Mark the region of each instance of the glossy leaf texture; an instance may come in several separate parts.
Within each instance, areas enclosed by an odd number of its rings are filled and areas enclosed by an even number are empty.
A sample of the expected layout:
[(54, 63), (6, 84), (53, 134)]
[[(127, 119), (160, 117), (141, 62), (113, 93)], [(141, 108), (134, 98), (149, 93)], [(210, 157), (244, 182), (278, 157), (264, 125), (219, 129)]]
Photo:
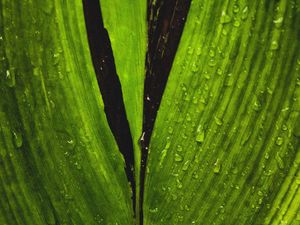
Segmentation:
[(156, 121), (150, 144), (147, 166), (144, 206), (144, 225), (175, 224), (237, 224), (242, 225), (257, 224), (300, 224), (300, 164), (300, 26), (300, 1), (273, 0), (269, 1), (250, 0), (232, 1), (205, 0), (201, 1), (193, 0), (191, 5), (181, 41), (171, 71)]
[(122, 224), (133, 224), (133, 215), (130, 189), (124, 170), (124, 162), (107, 123), (103, 105), (90, 55), (81, 1), (43, 0), (26, 0), (20, 1), (0, 0), (0, 133), (0, 224), (6, 225), (17, 224)]
[(121, 84), (123, 94), (123, 98), (130, 127), (134, 146), (136, 187), (139, 188), (139, 179), (141, 159), (141, 150), (138, 141), (141, 136), (142, 132), (143, 106), (143, 96), (145, 73), (145, 62), (147, 43), (147, 21), (146, 17), (147, 9), (147, 1), (143, 0), (126, 0), (122, 1), (114, 0), (100, 0), (100, 4), (102, 12), (104, 25), (108, 32), (112, 47), (117, 71)]

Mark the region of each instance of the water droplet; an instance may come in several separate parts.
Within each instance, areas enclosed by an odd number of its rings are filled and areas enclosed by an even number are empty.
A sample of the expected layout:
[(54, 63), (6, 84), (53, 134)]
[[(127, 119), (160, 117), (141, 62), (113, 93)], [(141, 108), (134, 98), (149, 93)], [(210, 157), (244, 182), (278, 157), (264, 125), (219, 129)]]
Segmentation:
[(193, 48), (190, 46), (189, 45), (187, 52), (189, 55), (193, 54)]
[(182, 168), (183, 171), (187, 171), (189, 167), (190, 162), (188, 159), (184, 164)]
[(196, 73), (197, 72), (199, 71), (199, 67), (194, 63), (192, 66), (192, 72)]
[(255, 101), (254, 104), (253, 110), (254, 109), (256, 111), (260, 111), (262, 106), (259, 101)]
[(183, 92), (186, 92), (187, 90), (187, 88), (185, 84), (183, 83), (180, 85)]
[(201, 48), (197, 48), (196, 53), (197, 56), (200, 56), (202, 52), (202, 49)]
[(161, 168), (163, 164), (163, 162), (167, 154), (167, 149), (163, 149), (161, 153), (159, 164)]
[(217, 160), (214, 164), (214, 168), (213, 171), (215, 174), (219, 174), (221, 170), (221, 164), (218, 158)]
[(279, 47), (279, 45), (277, 41), (272, 41), (270, 48), (272, 50), (277, 50)]
[(209, 80), (211, 78), (210, 74), (209, 74), (206, 72), (204, 72), (204, 75), (203, 75), (205, 79)]
[(81, 165), (77, 162), (74, 163), (74, 164), (77, 169), (80, 170), (82, 169)]
[(283, 143), (283, 138), (281, 137), (277, 137), (276, 142), (275, 141), (276, 145), (281, 146)]
[(239, 5), (235, 4), (233, 6), (233, 11), (234, 13), (238, 13), (240, 10), (240, 9)]
[(269, 159), (269, 154), (267, 152), (265, 155), (265, 159)]
[(183, 150), (182, 146), (181, 145), (177, 145), (177, 149), (175, 149), (179, 152), (182, 152)]
[(217, 71), (218, 76), (219, 75), (222, 75), (223, 73), (222, 69), (219, 68)]
[(178, 217), (177, 217), (179, 222), (182, 222), (183, 220), (183, 216), (182, 215), (178, 215)]
[(5, 78), (6, 80), (6, 84), (10, 87), (14, 87), (15, 85), (15, 73), (13, 69), (9, 70), (6, 70), (6, 74)]
[(275, 158), (277, 162), (277, 164), (280, 169), (284, 169), (284, 162), (281, 157), (279, 153), (277, 153)]
[(175, 153), (175, 161), (178, 162), (182, 162), (183, 161), (183, 157), (177, 153)]
[(188, 113), (187, 112), (186, 119), (187, 121), (191, 121), (192, 119), (191, 120), (191, 115)]
[(34, 67), (33, 72), (34, 77), (35, 76), (39, 76), (41, 73), (41, 68), (39, 67)]
[(170, 125), (170, 127), (168, 127), (168, 133), (171, 134), (173, 133), (173, 129)]
[(248, 6), (244, 7), (244, 8), (242, 12), (242, 17), (241, 15), (242, 20), (244, 20), (248, 18), (248, 12), (249, 14)]
[(17, 131), (12, 131), (13, 139), (15, 147), (20, 148), (22, 146), (23, 142), (23, 138), (21, 133)]
[(60, 53), (56, 52), (58, 53), (54, 53), (53, 56), (53, 65), (57, 65), (59, 63), (60, 59)]
[(155, 208), (149, 209), (149, 212), (152, 213), (157, 213), (158, 212), (158, 208), (157, 207)]
[(214, 50), (210, 50), (209, 53), (210, 58), (211, 57), (215, 57), (215, 51)]
[(282, 128), (283, 131), (287, 131), (288, 129), (287, 125), (286, 124), (282, 124), (281, 130)]
[(274, 18), (273, 22), (275, 25), (275, 27), (280, 28), (282, 25), (283, 21), (283, 17), (279, 17), (275, 19)]
[(194, 179), (198, 179), (199, 177), (200, 176), (196, 173), (198, 172), (193, 172), (192, 176)]
[(235, 22), (234, 20), (233, 26), (236, 27), (240, 27), (241, 24), (240, 21), (236, 20)]
[(223, 121), (219, 118), (216, 116), (214, 118), (217, 125), (221, 126), (223, 123)]
[(194, 96), (192, 100), (193, 104), (197, 104), (198, 102), (198, 100), (196, 96)]
[(220, 20), (221, 24), (223, 24), (230, 23), (231, 21), (231, 17), (224, 12), (222, 12), (221, 18), (221, 22)]
[(197, 130), (196, 137), (196, 142), (201, 143), (203, 143), (205, 136), (205, 132), (204, 134), (203, 128), (202, 130), (201, 128)]
[(181, 189), (183, 186), (181, 181), (177, 178), (176, 180), (177, 184), (177, 188)]
[(216, 66), (217, 63), (216, 60), (212, 59), (210, 59), (208, 63), (209, 66), (212, 67)]
[(227, 74), (227, 78), (225, 82), (225, 86), (228, 87), (232, 86), (234, 82), (234, 77), (233, 79), (232, 73), (228, 73), (230, 74)]
[(223, 28), (222, 30), (222, 34), (225, 36), (227, 36), (228, 33), (226, 29)]

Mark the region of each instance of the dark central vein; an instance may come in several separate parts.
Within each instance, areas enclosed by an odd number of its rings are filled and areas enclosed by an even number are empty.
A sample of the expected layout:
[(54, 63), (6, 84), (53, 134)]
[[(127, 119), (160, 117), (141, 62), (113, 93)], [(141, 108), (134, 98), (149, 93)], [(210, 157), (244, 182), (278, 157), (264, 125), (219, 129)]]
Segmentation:
[(134, 174), (134, 159), (132, 138), (125, 110), (120, 82), (116, 71), (114, 59), (108, 33), (103, 24), (102, 16), (100, 6), (98, 0), (83, 0), (84, 12), (89, 44), (91, 54), (94, 68), (104, 104), (106, 116), (110, 127), (115, 138), (120, 151), (124, 156), (126, 167), (125, 169), (128, 180), (131, 184), (132, 190), (132, 196), (133, 208), (135, 211), (136, 193)]

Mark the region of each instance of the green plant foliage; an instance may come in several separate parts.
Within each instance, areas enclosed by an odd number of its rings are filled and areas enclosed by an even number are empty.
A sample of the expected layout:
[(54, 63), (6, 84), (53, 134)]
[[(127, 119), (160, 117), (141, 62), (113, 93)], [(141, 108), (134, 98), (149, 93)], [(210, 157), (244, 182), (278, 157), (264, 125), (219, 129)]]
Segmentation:
[(300, 165), (300, 47), (300, 1), (249, 1), (217, 1), (206, 0), (192, 2), (183, 34), (158, 114), (150, 146), (150, 151), (146, 179), (144, 206), (144, 225), (173, 224), (258, 224), (300, 224), (300, 175), (299, 171)]
[(134, 143), (137, 178), (139, 177), (140, 157), (140, 148), (138, 145), (138, 139), (140, 138), (142, 131), (143, 105), (143, 97), (145, 69), (147, 23), (146, 19), (147, 1), (143, 0), (124, 0), (121, 5), (119, 0), (101, 0), (100, 3), (105, 27), (108, 31), (110, 38), (113, 50), (117, 71), (122, 87), (124, 102), (131, 130)]
[[(143, 203), (144, 225), (250, 225), (300, 225), (300, 22), (300, 0), (192, 0), (187, 20), (158, 114), (150, 143)], [(118, 149), (108, 125), (89, 50), (82, 5), (82, 1), (46, 0), (0, 0), (0, 225), (82, 224), (125, 225), (139, 224), (139, 213), (134, 220), (131, 198), (132, 194), (124, 170), (124, 160)], [(147, 41), (146, 0), (100, 0), (104, 23), (110, 37), (118, 74), (121, 82), (125, 107), (134, 143), (137, 196), (139, 195), (140, 151), (137, 140), (142, 133), (144, 70)]]
[(46, 224), (133, 224), (132, 204), (130, 198), (131, 194), (124, 170), (124, 163), (108, 126), (90, 56), (81, 1), (26, 0), (22, 1), (0, 0), (0, 9), (0, 105), (0, 225), (31, 224), (29, 225)]

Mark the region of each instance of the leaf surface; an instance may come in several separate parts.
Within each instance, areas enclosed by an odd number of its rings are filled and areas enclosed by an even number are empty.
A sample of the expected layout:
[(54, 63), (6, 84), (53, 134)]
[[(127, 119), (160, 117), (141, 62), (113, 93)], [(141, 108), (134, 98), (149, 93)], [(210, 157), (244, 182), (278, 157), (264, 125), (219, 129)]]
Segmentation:
[(103, 16), (104, 26), (108, 31), (114, 55), (117, 73), (120, 79), (123, 95), (124, 102), (134, 145), (136, 182), (137, 189), (139, 186), (139, 178), (141, 159), (141, 151), (138, 142), (142, 132), (143, 108), (143, 96), (145, 73), (145, 65), (147, 33), (147, 22), (146, 18), (147, 8), (147, 1), (143, 0), (125, 0), (121, 2), (117, 0), (101, 0), (100, 4)]
[(206, 0), (192, 2), (184, 30), (158, 114), (150, 144), (147, 166), (144, 206), (144, 225), (173, 224), (248, 224), (300, 224), (299, 212), (300, 208), (299, 170), (300, 140), (299, 132), (300, 122), (300, 45), (299, 37), (300, 31), (300, 1), (217, 1)]
[(103, 104), (95, 76), (88, 45), (81, 1), (44, 0), (46, 1), (30, 0), (18, 1), (0, 0), (0, 133), (0, 224), (112, 224), (133, 224), (131, 193), (124, 170), (124, 162), (107, 123)]

